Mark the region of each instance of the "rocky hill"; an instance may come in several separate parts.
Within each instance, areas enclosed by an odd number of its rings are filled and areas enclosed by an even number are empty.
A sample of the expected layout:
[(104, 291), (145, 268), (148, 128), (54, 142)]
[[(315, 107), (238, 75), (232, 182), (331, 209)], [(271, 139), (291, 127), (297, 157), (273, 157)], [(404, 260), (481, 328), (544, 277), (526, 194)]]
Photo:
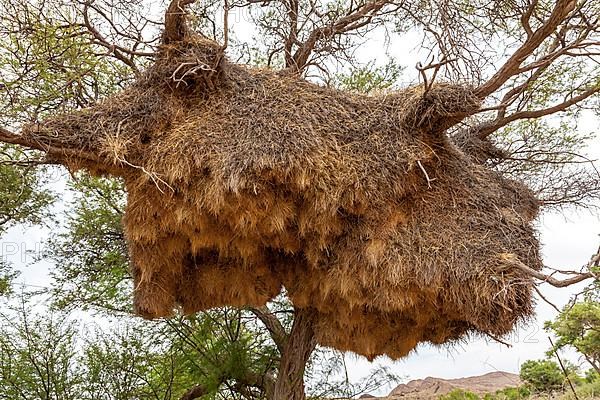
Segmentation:
[(521, 385), (521, 381), (518, 375), (505, 372), (493, 372), (484, 375), (457, 379), (446, 379), (427, 377), (429, 378), (414, 380), (398, 386), (384, 399), (389, 400), (414, 399), (431, 400), (436, 399), (438, 396), (446, 394), (456, 389), (461, 389), (479, 394), (490, 393), (509, 387), (513, 387)]

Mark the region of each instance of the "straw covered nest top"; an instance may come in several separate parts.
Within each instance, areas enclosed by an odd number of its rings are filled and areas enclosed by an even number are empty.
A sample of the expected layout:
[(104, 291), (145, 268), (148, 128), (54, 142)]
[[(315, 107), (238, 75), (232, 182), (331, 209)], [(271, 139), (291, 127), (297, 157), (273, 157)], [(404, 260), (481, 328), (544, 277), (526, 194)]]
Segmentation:
[(534, 269), (541, 266), (536, 237), (531, 224), (537, 213), (537, 201), (527, 188), (469, 160), (446, 136), (444, 131), (478, 109), (480, 102), (469, 87), (439, 84), (426, 92), (419, 87), (373, 96), (359, 95), (318, 86), (285, 73), (231, 64), (215, 42), (187, 33), (176, 40), (167, 36), (155, 62), (130, 88), (90, 108), (55, 117), (24, 129), (24, 135), (73, 149), (59, 161), (72, 168), (124, 177), (129, 196), (124, 222), (135, 282), (136, 312), (148, 318), (171, 315), (179, 306), (185, 314), (220, 306), (261, 306), (285, 289), (295, 307), (314, 310), (316, 335), (320, 344), (373, 357), (384, 353), (393, 358), (403, 357), (420, 342), (445, 343), (475, 332), (501, 336), (532, 313), (532, 279), (506, 261), (511, 254)]

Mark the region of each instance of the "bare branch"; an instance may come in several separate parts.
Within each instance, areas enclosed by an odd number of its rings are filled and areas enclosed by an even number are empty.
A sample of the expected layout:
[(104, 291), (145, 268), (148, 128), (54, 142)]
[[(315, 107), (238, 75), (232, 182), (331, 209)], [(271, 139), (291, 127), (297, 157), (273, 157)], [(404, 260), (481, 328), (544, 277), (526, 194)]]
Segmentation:
[(506, 117), (502, 117), (503, 112), (499, 114), (499, 118), (491, 122), (484, 123), (478, 130), (477, 134), (480, 138), (484, 138), (490, 135), (499, 129), (514, 121), (524, 119), (534, 119), (553, 114), (559, 112), (564, 111), (570, 107), (580, 103), (595, 94), (600, 92), (600, 85), (596, 85), (585, 90), (579, 94), (563, 102), (547, 108), (536, 110), (532, 110), (516, 112)]
[(136, 76), (142, 75), (140, 71), (133, 59), (126, 57), (124, 53), (130, 53), (130, 57), (134, 55), (150, 55), (147, 53), (139, 53), (133, 52), (115, 44), (108, 42), (104, 37), (91, 23), (89, 15), (90, 2), (85, 2), (83, 11), (84, 25), (89, 32), (95, 39), (94, 43), (102, 46), (108, 49), (110, 54), (120, 61), (129, 66)]
[[(430, 63), (424, 66), (419, 61), (416, 65), (416, 68), (419, 72), (423, 81), (424, 85), (424, 94), (428, 92), (431, 88), (434, 82), (441, 67), (456, 60), (452, 59), (448, 60), (444, 55), (438, 63), (434, 63), (433, 57)], [(431, 69), (434, 69), (431, 78), (432, 79), (428, 79), (426, 72)]]
[(559, 362), (559, 364), (564, 375), (568, 382), (572, 392), (575, 398), (575, 400), (579, 400), (579, 398), (567, 371), (565, 367), (561, 358), (558, 353), (555, 345), (550, 336), (548, 336), (548, 339), (551, 345), (551, 347), (553, 351)]
[(32, 149), (45, 152), (47, 157), (57, 157), (61, 158), (70, 157), (98, 162), (99, 158), (97, 155), (80, 150), (75, 150), (62, 147), (58, 144), (51, 145), (43, 143), (32, 138), (16, 134), (4, 128), (0, 128), (0, 142), (18, 145)]
[(258, 317), (268, 330), (279, 351), (282, 353), (287, 343), (288, 339), (288, 335), (285, 330), (283, 326), (277, 317), (271, 312), (267, 306), (258, 307), (250, 308), (250, 311)]
[(542, 294), (541, 290), (536, 286), (534, 288), (537, 293), (541, 299), (549, 305), (555, 310), (559, 313), (562, 311), (553, 303), (546, 297)]
[(223, 27), (223, 43), (222, 48), (223, 52), (228, 46), (229, 38), (229, 11), (230, 9), (229, 0), (224, 0), (224, 6)]
[(574, 0), (558, 0), (555, 5), (551, 14), (544, 24), (531, 35), (513, 54), (499, 70), (485, 83), (477, 88), (475, 92), (480, 98), (485, 98), (500, 88), (506, 81), (519, 72), (520, 67), (527, 57), (529, 57), (557, 28), (564, 20), (567, 15), (575, 8), (577, 2)]
[(388, 0), (373, 0), (359, 7), (354, 11), (340, 18), (336, 21), (326, 26), (316, 28), (311, 32), (306, 40), (295, 53), (290, 64), (285, 66), (295, 72), (300, 72), (305, 68), (316, 45), (321, 39), (340, 35), (355, 30), (368, 25), (381, 9), (391, 2)]
[[(547, 283), (555, 287), (560, 288), (567, 287), (579, 283), (588, 279), (599, 279), (591, 270), (587, 272), (574, 273), (573, 277), (563, 280), (559, 280), (550, 275), (545, 274), (539, 271), (534, 270), (523, 263), (513, 254), (502, 254), (502, 259), (508, 262), (513, 266), (533, 277), (545, 283)], [(600, 248), (586, 267), (590, 269), (593, 266), (597, 266), (600, 259)]]

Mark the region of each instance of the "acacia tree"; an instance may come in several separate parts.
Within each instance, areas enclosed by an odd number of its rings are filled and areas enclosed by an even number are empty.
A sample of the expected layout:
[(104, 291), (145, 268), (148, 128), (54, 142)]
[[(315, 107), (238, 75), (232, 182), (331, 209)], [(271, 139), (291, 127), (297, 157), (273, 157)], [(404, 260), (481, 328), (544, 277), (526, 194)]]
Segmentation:
[[(84, 357), (61, 351), (71, 349), (71, 343), (63, 343), (58, 355), (68, 360), (70, 373), (78, 378), (69, 380), (70, 386), (48, 387), (49, 396), (63, 398), (195, 398), (205, 395), (215, 395), (227, 398), (272, 398), (280, 355), (277, 347), (257, 316), (268, 326), (280, 332), (279, 339), (284, 341), (292, 321), (288, 303), (282, 302), (274, 312), (266, 308), (240, 311), (223, 309), (193, 317), (159, 322), (155, 326), (143, 324), (144, 329), (114, 334), (99, 331), (89, 336), (90, 342), (84, 348)], [(52, 272), (54, 283), (50, 290), (52, 305), (60, 314), (48, 327), (62, 332), (72, 340), (74, 334), (71, 326), (62, 327), (59, 321), (63, 311), (88, 310), (122, 319), (131, 312), (131, 277), (127, 269), (127, 254), (121, 224), (125, 194), (120, 182), (112, 179), (95, 179), (80, 174), (71, 177), (74, 199), (67, 207), (65, 230), (52, 235), (45, 255), (57, 264)], [(130, 76), (108, 57), (88, 58), (92, 54), (89, 44), (70, 32), (62, 42), (46, 45), (44, 35), (56, 35), (61, 30), (51, 26), (50, 10), (32, 8), (23, 4), (28, 29), (33, 31), (5, 44), (10, 51), (5, 60), (10, 61), (13, 53), (28, 54), (30, 64), (22, 72), (22, 77), (6, 84), (14, 94), (4, 105), (4, 120), (13, 125), (35, 119), (48, 113), (86, 105), (87, 92), (99, 97), (108, 95)], [(307, 370), (308, 392), (315, 396), (353, 396), (376, 389), (396, 378), (383, 369), (377, 369), (363, 380), (353, 383), (336, 375), (346, 367), (341, 353), (318, 349), (310, 355), (310, 366)], [(15, 340), (3, 355), (2, 364), (22, 353), (36, 353), (51, 333), (44, 331), (34, 337), (24, 327), (25, 313), (22, 309), (21, 318), (14, 319), (4, 333)], [(6, 377), (12, 391), (22, 388), (30, 397), (36, 385), (25, 388), (23, 380), (17, 377), (35, 376), (36, 366), (25, 360)], [(7, 157), (5, 161), (10, 172), (19, 173), (24, 166), (31, 168), (44, 162), (33, 157), (21, 160)], [(29, 204), (23, 200), (7, 204), (6, 219), (12, 223), (22, 222), (12, 213), (18, 205), (24, 209)], [(373, 75), (359, 80), (366, 87), (388, 84), (384, 76)], [(161, 343), (164, 354), (143, 346), (146, 342)], [(22, 213), (32, 219), (42, 209), (41, 205)], [(42, 79), (52, 83), (43, 87), (30, 83)], [(44, 193), (30, 184), (26, 188), (33, 194)], [(152, 380), (155, 376), (171, 377), (170, 382)], [(9, 196), (16, 192), (10, 185), (2, 188)], [(73, 83), (77, 90), (58, 91), (54, 87), (68, 88)], [(177, 371), (172, 370), (173, 364), (178, 365)], [(24, 32), (13, 30), (18, 35)]]
[[(370, 33), (383, 32), (393, 35), (417, 31), (423, 33), (422, 45), (433, 61), (418, 65), (415, 75), (427, 89), (437, 79), (469, 82), (487, 106), (450, 132), (451, 139), (475, 160), (528, 183), (536, 191), (544, 207), (588, 206), (600, 197), (599, 175), (582, 153), (587, 137), (576, 132), (576, 123), (582, 110), (598, 110), (600, 41), (599, 24), (600, 5), (597, 0), (522, 1), (510, 2), (487, 1), (465, 2), (449, 0), (440, 3), (426, 0), (415, 2), (381, 0), (325, 3), (314, 0), (253, 0), (200, 3), (191, 11), (197, 28), (228, 46), (228, 50), (243, 62), (264, 64), (332, 84), (367, 79), (354, 54)], [(144, 8), (150, 2), (96, 1), (68, 2), (3, 2), (2, 16), (6, 39), (1, 49), (4, 97), (1, 116), (3, 125), (17, 130), (20, 122), (35, 121), (45, 114), (91, 104), (140, 74), (145, 63), (153, 58), (159, 38), (158, 24)], [(119, 224), (112, 221), (105, 231), (74, 230), (90, 244), (90, 253), (73, 259), (73, 247), (54, 247), (51, 254), (58, 260), (73, 260), (63, 272), (65, 279), (54, 289), (75, 297), (64, 297), (63, 305), (84, 304), (98, 305), (113, 290), (128, 282)], [(280, 314), (266, 308), (249, 310), (263, 323), (281, 356), (280, 363), (251, 384), (241, 385), (240, 393), (252, 386), (270, 398), (304, 398), (303, 370), (315, 346), (309, 325), (302, 315), (281, 322)], [(597, 277), (598, 254), (582, 271), (568, 271), (572, 276), (565, 280), (532, 270), (515, 260), (514, 265), (541, 280), (560, 287)], [(118, 185), (97, 182), (106, 202), (102, 209), (82, 209), (81, 220), (93, 225), (105, 210), (120, 210)], [(228, 16), (242, 12), (254, 24), (261, 41), (238, 38)], [(44, 164), (43, 152), (55, 152), (38, 143), (25, 143), (18, 135), (3, 127), (0, 140), (43, 151), (32, 155), (27, 164)], [(106, 265), (116, 270), (103, 289), (92, 296), (73, 290), (73, 281), (91, 287)], [(338, 70), (359, 71), (349, 79), (339, 79)], [(207, 393), (200, 384), (186, 398)], [(180, 0), (170, 4), (180, 8), (194, 1)], [(382, 83), (354, 88), (385, 87)], [(30, 86), (31, 78), (44, 83)]]

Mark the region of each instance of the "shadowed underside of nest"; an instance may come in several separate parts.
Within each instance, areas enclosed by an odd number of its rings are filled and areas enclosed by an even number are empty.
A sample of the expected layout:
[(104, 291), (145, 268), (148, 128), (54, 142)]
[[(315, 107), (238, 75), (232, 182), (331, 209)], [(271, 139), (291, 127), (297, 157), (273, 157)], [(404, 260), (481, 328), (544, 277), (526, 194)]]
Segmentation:
[(132, 87), (88, 109), (58, 116), (25, 128), (23, 134), (45, 143), (73, 149), (59, 160), (71, 168), (124, 177), (128, 192), (128, 204), (124, 221), (135, 282), (135, 311), (148, 318), (172, 315), (179, 306), (185, 314), (220, 306), (261, 306), (285, 289), (295, 307), (311, 309), (316, 316), (315, 333), (320, 344), (373, 357), (384, 353), (395, 359), (405, 355), (421, 342), (445, 343), (475, 332), (501, 336), (532, 314), (532, 280), (505, 260), (512, 254), (533, 268), (541, 268), (538, 244), (531, 224), (537, 213), (537, 201), (527, 188), (469, 160), (445, 135), (445, 131), (476, 111), (480, 102), (469, 87), (445, 84), (371, 96), (358, 95), (318, 86), (288, 74), (230, 64), (216, 43), (185, 31), (185, 25), (178, 25), (174, 33), (168, 30), (155, 64)]

